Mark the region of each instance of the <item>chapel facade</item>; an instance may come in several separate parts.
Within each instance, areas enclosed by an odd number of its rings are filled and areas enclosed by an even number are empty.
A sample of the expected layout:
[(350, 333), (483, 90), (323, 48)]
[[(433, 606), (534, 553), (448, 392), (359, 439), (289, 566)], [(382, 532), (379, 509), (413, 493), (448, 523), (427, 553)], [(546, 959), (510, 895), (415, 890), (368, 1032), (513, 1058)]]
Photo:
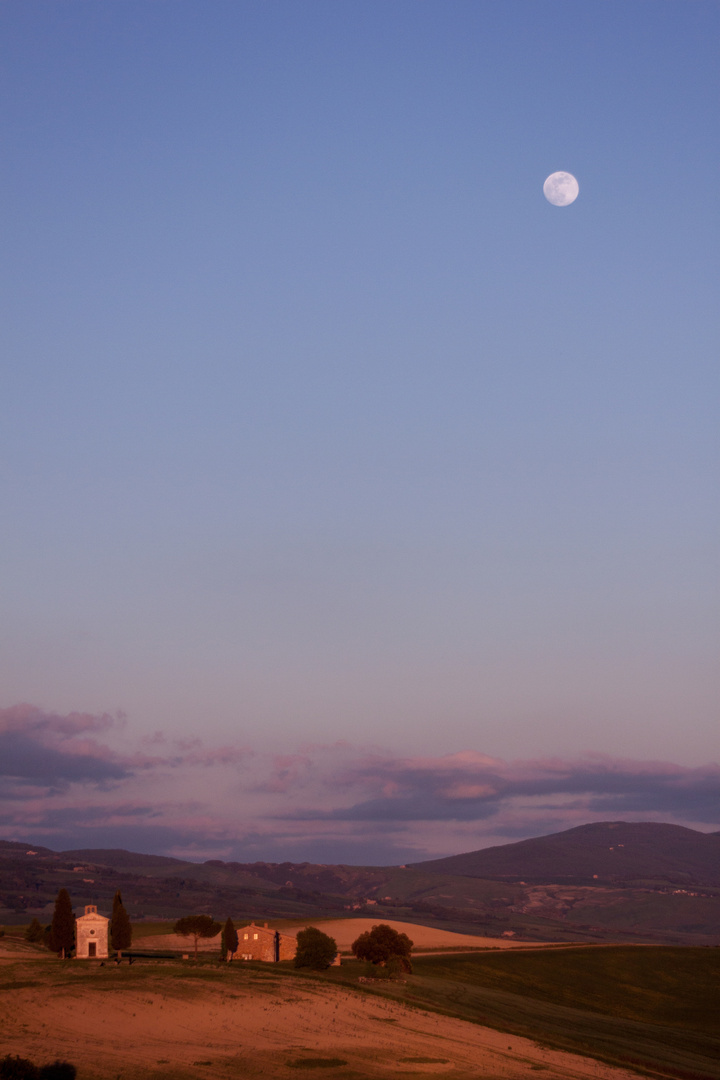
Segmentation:
[(99, 914), (95, 905), (85, 905), (85, 914), (76, 918), (76, 959), (108, 958), (109, 919)]

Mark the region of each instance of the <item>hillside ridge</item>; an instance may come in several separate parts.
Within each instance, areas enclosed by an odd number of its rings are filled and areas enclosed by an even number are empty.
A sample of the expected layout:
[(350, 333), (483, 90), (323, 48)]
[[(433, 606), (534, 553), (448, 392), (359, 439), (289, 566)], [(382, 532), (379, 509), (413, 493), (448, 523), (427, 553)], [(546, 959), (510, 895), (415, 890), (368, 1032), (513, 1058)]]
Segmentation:
[(205, 912), (219, 918), (301, 920), (371, 917), (381, 921), (407, 921), (490, 938), (507, 936), (529, 941), (640, 941), (673, 944), (720, 944), (720, 835), (661, 823), (595, 822), (550, 835), (403, 866), (364, 866), (258, 862), (244, 864), (213, 859), (200, 863), (118, 849), (74, 849), (62, 852), (12, 841), (0, 841), (0, 924), (24, 923), (35, 917), (48, 923), (59, 887), (67, 888), (78, 911), (89, 902), (109, 912), (115, 890), (120, 889), (132, 920), (174, 920), (183, 915)]
[(704, 833), (682, 826), (664, 823), (611, 821), (590, 823), (556, 833), (410, 865), (432, 872), (493, 879), (545, 881), (556, 880), (620, 882), (647, 879), (661, 879), (678, 884), (720, 885), (720, 833)]

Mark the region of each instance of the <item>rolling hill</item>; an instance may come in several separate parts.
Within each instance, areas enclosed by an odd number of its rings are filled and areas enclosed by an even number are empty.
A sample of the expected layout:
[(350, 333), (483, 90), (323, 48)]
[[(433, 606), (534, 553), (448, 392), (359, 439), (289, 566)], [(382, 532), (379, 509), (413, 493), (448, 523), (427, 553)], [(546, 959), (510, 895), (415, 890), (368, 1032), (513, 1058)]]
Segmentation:
[(200, 911), (222, 919), (302, 919), (362, 917), (415, 922), (463, 933), (493, 937), (508, 936), (530, 941), (639, 941), (672, 944), (720, 944), (720, 836), (665, 824), (606, 822), (590, 824), (552, 835), (407, 866), (375, 867), (281, 863), (243, 863), (212, 860), (200, 863), (115, 849), (78, 849), (58, 853), (45, 848), (0, 840), (0, 924), (23, 923), (34, 916), (47, 923), (58, 888), (67, 888), (77, 908), (90, 902), (108, 911), (115, 891), (120, 888), (132, 919), (172, 919)]
[(720, 886), (720, 833), (706, 834), (676, 825), (653, 823), (601, 822), (581, 826), (558, 833), (412, 865), (427, 872), (500, 880), (540, 883), (567, 882), (591, 884), (597, 882), (617, 884), (623, 882), (660, 881), (679, 885)]

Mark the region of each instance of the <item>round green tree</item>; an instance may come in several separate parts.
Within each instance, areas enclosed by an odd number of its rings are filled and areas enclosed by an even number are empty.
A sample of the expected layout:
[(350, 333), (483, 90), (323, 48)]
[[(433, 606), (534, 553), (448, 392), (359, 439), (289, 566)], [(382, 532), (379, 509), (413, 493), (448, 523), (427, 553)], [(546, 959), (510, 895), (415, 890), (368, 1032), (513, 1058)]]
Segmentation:
[(222, 926), (216, 922), (208, 915), (191, 915), (179, 919), (174, 926), (174, 933), (178, 935), (193, 938), (195, 959), (197, 959), (198, 938), (208, 939), (216, 936), (222, 931)]
[[(392, 958), (398, 958), (401, 962), (403, 970), (410, 971), (410, 954), (414, 943), (406, 934), (398, 932), (387, 924), (378, 924), (359, 936), (352, 945), (352, 951), (358, 959), (365, 960), (375, 965), (387, 965)], [(393, 967), (397, 967), (397, 963), (393, 963)]]
[(300, 968), (304, 967), (316, 970), (324, 970), (332, 964), (337, 954), (336, 940), (314, 927), (308, 927), (297, 934), (297, 949), (294, 962), (296, 967)]
[(132, 928), (130, 920), (122, 901), (121, 893), (119, 889), (114, 896), (110, 929), (110, 938), (112, 946), (116, 951), (120, 958), (123, 950), (129, 949), (132, 942)]

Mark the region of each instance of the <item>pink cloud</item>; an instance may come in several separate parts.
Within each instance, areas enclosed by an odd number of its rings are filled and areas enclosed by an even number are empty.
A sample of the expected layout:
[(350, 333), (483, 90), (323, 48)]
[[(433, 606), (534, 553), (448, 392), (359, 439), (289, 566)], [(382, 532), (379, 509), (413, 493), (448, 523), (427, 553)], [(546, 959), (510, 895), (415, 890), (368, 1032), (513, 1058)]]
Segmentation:
[[(504, 762), (472, 749), (444, 756), (402, 756), (346, 743), (305, 745), (278, 755), (236, 744), (208, 745), (198, 739), (175, 741), (162, 733), (135, 741), (121, 718), (71, 713), (66, 717), (24, 705), (0, 711), (0, 835), (42, 842), (43, 837), (67, 837), (71, 847), (120, 846), (150, 851), (225, 852), (227, 857), (298, 859), (326, 854), (320, 861), (373, 861), (370, 852), (387, 861), (395, 851), (399, 862), (476, 848), (503, 840), (553, 831), (591, 820), (665, 820), (717, 828), (720, 824), (720, 768), (715, 764), (693, 769), (666, 762), (624, 760), (594, 753), (577, 760), (554, 758)], [(108, 740), (122, 727), (125, 752), (113, 749)]]
[(48, 713), (35, 706), (26, 703), (22, 703), (5, 709), (0, 709), (0, 730), (17, 730), (41, 732), (49, 739), (55, 738), (64, 739), (89, 731), (98, 732), (125, 725), (125, 714), (110, 715), (106, 713), (102, 714), (70, 713), (64, 716), (56, 713)]

